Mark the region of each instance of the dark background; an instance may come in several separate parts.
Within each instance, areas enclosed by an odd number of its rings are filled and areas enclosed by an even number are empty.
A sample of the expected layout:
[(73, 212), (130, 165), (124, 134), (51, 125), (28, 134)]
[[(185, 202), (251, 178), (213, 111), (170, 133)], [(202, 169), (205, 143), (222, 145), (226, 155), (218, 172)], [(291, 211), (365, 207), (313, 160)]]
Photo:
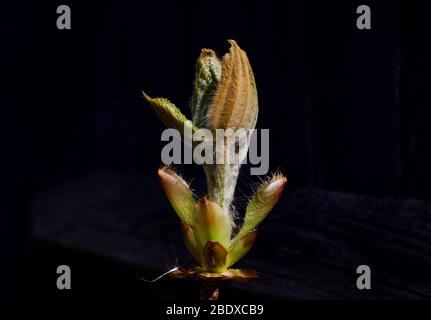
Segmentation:
[[(257, 128), (270, 128), (270, 169), (281, 168), (288, 178), (291, 189), (309, 187), (367, 195), (431, 200), (431, 190), (428, 186), (431, 175), (430, 115), (429, 77), (431, 66), (429, 5), (412, 1), (223, 1), (57, 1), (2, 3), (0, 13), (2, 27), (0, 31), (4, 80), (1, 123), (2, 149), (1, 181), (4, 187), (0, 226), (5, 258), (2, 289), (7, 293), (16, 291), (15, 283), (25, 265), (32, 222), (30, 208), (35, 192), (55, 188), (77, 178), (99, 172), (117, 172), (129, 175), (153, 176), (160, 163), (160, 135), (163, 127), (140, 96), (141, 88), (153, 96), (167, 97), (188, 115), (196, 59), (201, 48), (213, 48), (221, 57), (228, 49), (227, 39), (235, 39), (248, 54), (257, 81), (260, 111)], [(71, 5), (73, 30), (56, 30), (56, 7), (61, 4)], [(357, 30), (356, 25), (356, 9), (361, 3), (371, 6), (372, 30)], [(201, 176), (199, 167), (182, 168), (188, 177)], [(242, 179), (246, 183), (252, 180), (245, 171)]]

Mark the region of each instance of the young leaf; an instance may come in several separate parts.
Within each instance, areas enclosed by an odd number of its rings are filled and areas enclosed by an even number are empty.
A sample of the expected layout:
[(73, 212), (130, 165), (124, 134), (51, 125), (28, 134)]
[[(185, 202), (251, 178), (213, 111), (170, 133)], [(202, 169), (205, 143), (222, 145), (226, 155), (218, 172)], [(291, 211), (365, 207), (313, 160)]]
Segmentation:
[(235, 238), (234, 240), (229, 247), (228, 251), (227, 264), (226, 262), (227, 267), (229, 267), (235, 263), (245, 255), (251, 248), (256, 238), (257, 230), (252, 230), (240, 238)]
[(192, 118), (194, 125), (201, 128), (206, 127), (207, 111), (213, 96), (221, 77), (222, 69), (220, 61), (213, 50), (203, 48), (196, 64), (196, 70), (194, 88), (194, 93), (192, 99), (191, 112), (192, 110)]
[(237, 235), (235, 236), (234, 241), (241, 238), (246, 234), (256, 228), (268, 214), (272, 209), (278, 200), (283, 190), (287, 180), (282, 174), (275, 174), (272, 179), (258, 187), (247, 207), (243, 225)]
[(181, 228), (183, 235), (184, 240), (187, 248), (192, 255), (198, 262), (200, 264), (202, 264), (202, 248), (199, 247), (196, 241), (195, 235), (191, 226), (186, 223), (182, 222), (181, 223)]
[(190, 133), (194, 133), (197, 129), (190, 120), (188, 120), (174, 104), (167, 99), (163, 98), (152, 98), (142, 91), (143, 96), (151, 106), (157, 116), (167, 128), (172, 128), (176, 129), (180, 132), (182, 137), (184, 136), (184, 125), (189, 129)]
[(240, 128), (249, 129), (253, 129), (256, 123), (258, 112), (258, 103), (256, 86), (253, 72), (246, 54), (237, 44), (234, 40), (228, 40), (231, 45), (230, 50), (223, 58), (222, 65), (222, 75), (213, 99), (208, 111), (208, 127), (212, 129), (224, 129), (229, 128), (236, 130)]

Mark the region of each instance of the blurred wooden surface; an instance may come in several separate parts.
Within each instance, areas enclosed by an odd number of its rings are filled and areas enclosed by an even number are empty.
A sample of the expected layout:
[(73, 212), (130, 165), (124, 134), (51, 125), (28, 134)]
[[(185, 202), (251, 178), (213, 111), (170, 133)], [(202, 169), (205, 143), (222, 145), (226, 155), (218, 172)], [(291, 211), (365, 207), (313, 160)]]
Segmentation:
[[(262, 273), (258, 281), (234, 285), (233, 290), (242, 290), (250, 295), (288, 299), (397, 299), (401, 298), (414, 299), (431, 298), (431, 203), (410, 199), (380, 198), (311, 189), (300, 189), (287, 192), (259, 230), (255, 248), (237, 265), (255, 269)], [(164, 195), (155, 178), (102, 173), (80, 179), (52, 190), (41, 192), (35, 197), (33, 209), (34, 223), (33, 235), (38, 239), (47, 241), (53, 245), (65, 246), (83, 254), (83, 259), (74, 259), (74, 264), (85, 274), (85, 255), (104, 257), (123, 264), (137, 267), (140, 272), (124, 274), (120, 272), (117, 276), (127, 278), (145, 291), (158, 284), (143, 284), (139, 277), (153, 277), (178, 264), (189, 265), (194, 263), (184, 248), (176, 216), (165, 200)], [(363, 264), (369, 265), (372, 272), (372, 289), (359, 291), (356, 287), (356, 268)], [(117, 279), (104, 279), (106, 287), (111, 282), (115, 289)], [(161, 285), (169, 287), (169, 282), (164, 281)], [(63, 264), (67, 254), (57, 264)], [(185, 298), (178, 292), (178, 298)], [(153, 295), (155, 299), (164, 297)]]

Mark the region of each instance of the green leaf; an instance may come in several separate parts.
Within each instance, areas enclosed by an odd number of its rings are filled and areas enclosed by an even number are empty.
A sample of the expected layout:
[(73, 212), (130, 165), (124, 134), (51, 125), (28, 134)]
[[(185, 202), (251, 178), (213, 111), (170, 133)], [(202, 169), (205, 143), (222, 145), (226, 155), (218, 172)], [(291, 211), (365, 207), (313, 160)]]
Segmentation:
[(233, 240), (229, 247), (228, 251), (227, 264), (226, 262), (227, 267), (229, 267), (234, 264), (244, 256), (251, 248), (256, 238), (257, 230), (254, 230), (249, 232), (240, 238), (235, 238), (234, 242)]
[[(186, 118), (176, 106), (171, 102), (167, 99), (163, 98), (152, 98), (142, 91), (143, 96), (151, 106), (157, 116), (167, 128), (172, 128), (176, 129), (180, 132), (182, 137), (184, 137), (184, 126), (191, 131), (189, 131), (192, 135), (198, 128), (194, 126), (192, 122)], [(190, 139), (192, 137), (187, 137)]]
[(199, 264), (202, 264), (202, 248), (199, 247), (196, 241), (194, 232), (191, 226), (186, 223), (182, 222), (181, 223), (181, 228), (186, 246), (189, 251)]
[(189, 188), (188, 184), (177, 174), (172, 170), (167, 167), (161, 167), (158, 171), (160, 182), (167, 196), (169, 201), (177, 214), (182, 221), (190, 225), (191, 225), (193, 220), (192, 215), (195, 209), (195, 203), (193, 195)]
[(214, 51), (209, 49), (202, 49), (200, 56), (197, 61), (196, 68), (194, 88), (194, 92), (191, 106), (193, 123), (200, 128), (206, 127), (207, 111), (213, 96), (221, 77), (222, 69), (221, 64)]
[(198, 201), (195, 207), (195, 211), (193, 215), (193, 222), (192, 224), (198, 244), (203, 247), (207, 241), (216, 241), (227, 246), (230, 242), (230, 238), (232, 230), (232, 218), (227, 211), (214, 202), (210, 201), (206, 196)]
[(253, 230), (259, 225), (272, 209), (281, 195), (287, 180), (282, 174), (275, 174), (272, 179), (264, 183), (258, 187), (247, 207), (243, 225), (237, 235), (235, 236), (234, 241), (243, 237), (244, 235)]

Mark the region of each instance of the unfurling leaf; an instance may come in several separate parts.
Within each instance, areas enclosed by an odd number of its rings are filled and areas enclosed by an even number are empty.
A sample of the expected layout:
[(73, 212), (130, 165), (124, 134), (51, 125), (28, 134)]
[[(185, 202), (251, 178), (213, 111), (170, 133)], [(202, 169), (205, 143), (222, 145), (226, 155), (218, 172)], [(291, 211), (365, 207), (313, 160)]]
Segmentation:
[(229, 128), (236, 130), (240, 128), (249, 129), (253, 129), (257, 120), (258, 110), (258, 103), (256, 86), (253, 72), (246, 54), (237, 44), (234, 40), (228, 40), (231, 45), (230, 50), (223, 58), (222, 65), (222, 75), (216, 91), (208, 110), (208, 127), (212, 129), (225, 129)]
[[(228, 40), (231, 46), (229, 52), (225, 54), (222, 60), (222, 73), (216, 89), (212, 95), (211, 101), (208, 107), (206, 118), (206, 127), (214, 131), (218, 129), (230, 129), (234, 132), (240, 131), (247, 132), (247, 130), (254, 129), (256, 123), (258, 112), (258, 104), (257, 91), (253, 72), (246, 54), (233, 40)], [(207, 178), (208, 194), (211, 200), (217, 203), (226, 210), (231, 210), (231, 205), (233, 198), (239, 172), (239, 168), (247, 153), (249, 142), (249, 138), (244, 139), (240, 139), (236, 142), (225, 138), (223, 148), (218, 148), (215, 152), (223, 159), (222, 164), (212, 164), (203, 166)], [(237, 159), (233, 162), (229, 162), (228, 158)], [(232, 149), (234, 152), (227, 152)]]
[(206, 127), (207, 114), (208, 108), (221, 77), (222, 69), (221, 64), (214, 51), (209, 49), (202, 49), (196, 64), (196, 71), (194, 87), (194, 93), (192, 99), (192, 104), (191, 108), (193, 124), (202, 129)]
[(258, 187), (247, 207), (243, 225), (234, 240), (243, 237), (247, 233), (255, 229), (269, 213), (279, 199), (287, 180), (282, 174), (275, 174), (272, 179), (264, 183)]
[[(194, 133), (197, 129), (190, 120), (189, 121), (174, 104), (167, 99), (163, 98), (152, 98), (142, 91), (143, 96), (151, 106), (153, 110), (157, 116), (167, 128), (171, 128), (176, 129), (180, 132), (182, 137), (184, 134), (184, 126), (190, 130), (190, 133)], [(190, 139), (192, 138), (188, 137)]]

